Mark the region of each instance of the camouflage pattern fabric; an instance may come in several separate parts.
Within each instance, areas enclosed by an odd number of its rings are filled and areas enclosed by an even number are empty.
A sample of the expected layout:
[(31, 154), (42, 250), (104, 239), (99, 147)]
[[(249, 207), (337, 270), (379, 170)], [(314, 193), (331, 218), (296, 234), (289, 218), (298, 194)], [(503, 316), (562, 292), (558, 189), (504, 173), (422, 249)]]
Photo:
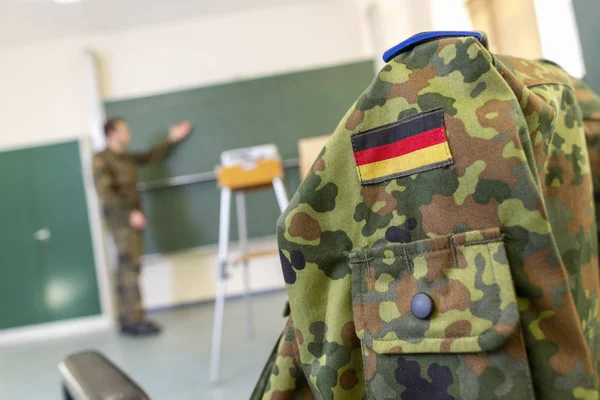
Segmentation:
[(102, 203), (104, 217), (110, 229), (124, 225), (128, 225), (130, 211), (141, 208), (137, 188), (138, 178), (137, 167), (159, 162), (168, 155), (174, 144), (166, 141), (147, 152), (135, 153), (116, 153), (107, 149), (95, 155), (93, 160), (94, 176), (97, 191)]
[[(282, 267), (292, 312), (277, 353), (272, 355), (270, 377), (258, 386), (252, 398), (275, 399), (311, 398), (336, 399), (598, 399), (600, 333), (598, 319), (599, 283), (597, 233), (592, 184), (600, 175), (600, 103), (596, 96), (554, 64), (492, 55), (481, 42), (466, 36), (428, 41), (394, 56), (343, 118), (277, 225)], [(351, 141), (357, 135), (441, 108), (452, 163), (377, 183), (360, 183)], [(425, 293), (433, 300), (434, 312), (427, 320), (414, 317), (410, 302), (416, 293)]]
[(116, 272), (116, 281), (117, 303), (120, 324), (129, 324), (144, 320), (144, 313), (139, 285), (139, 278), (142, 252), (142, 240), (141, 233), (129, 227), (129, 216), (132, 211), (141, 209), (137, 187), (137, 167), (162, 160), (168, 153), (172, 146), (169, 142), (165, 142), (150, 151), (143, 153), (128, 153), (118, 154), (107, 149), (95, 155), (93, 162), (95, 184), (102, 204), (104, 219), (118, 250), (118, 264)]
[(583, 81), (575, 80), (573, 85), (575, 89), (575, 93), (576, 99), (581, 108), (583, 117), (583, 122), (586, 135), (589, 156), (592, 172), (594, 191), (594, 199), (596, 211), (596, 225), (600, 228), (600, 99)]
[(297, 339), (298, 337), (293, 325), (293, 321), (289, 318), (282, 336), (276, 345), (268, 362), (262, 372), (258, 383), (251, 397), (251, 400), (260, 400), (263, 396), (264, 390), (268, 385), (273, 375), (278, 376), (278, 381), (284, 385), (281, 388), (277, 387), (277, 382), (271, 389), (271, 397), (275, 399), (314, 399), (306, 378), (302, 371)]
[(142, 238), (140, 232), (128, 227), (115, 228), (111, 230), (111, 234), (114, 240), (118, 253), (118, 262), (115, 281), (116, 287), (118, 315), (121, 324), (129, 324), (139, 322), (144, 320), (145, 314), (143, 307), (141, 292), (139, 286), (139, 279), (141, 264), (142, 249), (141, 244)]

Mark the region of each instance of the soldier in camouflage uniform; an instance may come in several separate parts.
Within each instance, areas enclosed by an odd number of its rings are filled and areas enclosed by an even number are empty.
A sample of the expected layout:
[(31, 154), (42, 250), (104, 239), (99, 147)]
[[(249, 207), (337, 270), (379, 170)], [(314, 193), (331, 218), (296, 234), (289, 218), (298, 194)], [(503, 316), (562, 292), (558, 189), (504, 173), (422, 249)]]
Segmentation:
[(171, 127), (168, 139), (148, 152), (140, 153), (126, 153), (125, 150), (132, 140), (128, 126), (124, 120), (117, 118), (106, 122), (104, 129), (107, 140), (107, 149), (95, 155), (93, 162), (95, 184), (101, 201), (105, 222), (115, 241), (118, 252), (118, 263), (116, 281), (117, 300), (120, 326), (123, 333), (135, 335), (155, 334), (160, 332), (159, 326), (152, 322), (145, 320), (138, 279), (139, 279), (142, 251), (142, 231), (146, 225), (137, 190), (137, 167), (160, 161), (166, 157), (172, 147), (186, 137), (191, 130), (191, 123), (185, 122)]
[(600, 101), (593, 93), (554, 64), (493, 55), (487, 50), (485, 36), (476, 32), (462, 37), (433, 32), (415, 36), (386, 53), (386, 65), (342, 120), (278, 223), (278, 238), (291, 315), (253, 394), (253, 399), (598, 399), (600, 347), (598, 254), (593, 182), (600, 179)]

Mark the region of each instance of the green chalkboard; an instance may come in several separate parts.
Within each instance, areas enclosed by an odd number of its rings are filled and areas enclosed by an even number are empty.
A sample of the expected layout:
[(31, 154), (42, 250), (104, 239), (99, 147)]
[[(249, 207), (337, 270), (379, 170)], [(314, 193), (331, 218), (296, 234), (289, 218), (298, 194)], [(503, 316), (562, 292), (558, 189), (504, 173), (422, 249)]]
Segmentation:
[[(212, 171), (219, 160), (220, 152), (230, 149), (272, 143), (277, 144), (283, 159), (298, 158), (298, 139), (331, 133), (342, 116), (374, 77), (374, 66), (371, 60), (344, 65), (200, 88), (136, 99), (106, 102), (106, 114), (111, 117), (121, 116), (128, 121), (134, 135), (133, 150), (144, 149), (165, 137), (169, 126), (182, 120), (191, 120), (195, 127), (193, 134), (163, 163), (145, 168), (140, 173), (141, 181)], [(219, 192), (214, 181), (183, 186), (151, 190), (142, 192), (142, 202), (148, 218), (149, 228), (145, 237), (145, 253), (161, 253), (218, 243)], [(279, 212), (272, 191), (249, 193), (247, 199), (249, 237), (256, 237), (274, 234), (275, 221)], [(290, 198), (299, 184), (299, 173), (297, 168), (286, 169), (286, 185)], [(232, 239), (238, 236), (232, 222)]]
[(598, 38), (600, 35), (600, 27), (598, 24), (598, 18), (600, 15), (600, 2), (597, 0), (574, 0), (573, 5), (576, 17), (586, 68), (586, 75), (584, 80), (598, 93), (600, 93), (600, 50), (598, 47)]

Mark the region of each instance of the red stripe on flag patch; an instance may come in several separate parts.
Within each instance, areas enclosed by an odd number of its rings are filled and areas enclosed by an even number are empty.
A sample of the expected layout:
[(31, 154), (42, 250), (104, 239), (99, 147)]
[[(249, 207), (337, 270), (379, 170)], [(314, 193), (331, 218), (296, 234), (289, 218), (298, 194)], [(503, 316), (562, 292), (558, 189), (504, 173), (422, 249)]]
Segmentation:
[(446, 131), (444, 126), (443, 126), (407, 138), (393, 143), (372, 148), (354, 153), (357, 166), (368, 164), (397, 157), (417, 151), (428, 147), (446, 142)]

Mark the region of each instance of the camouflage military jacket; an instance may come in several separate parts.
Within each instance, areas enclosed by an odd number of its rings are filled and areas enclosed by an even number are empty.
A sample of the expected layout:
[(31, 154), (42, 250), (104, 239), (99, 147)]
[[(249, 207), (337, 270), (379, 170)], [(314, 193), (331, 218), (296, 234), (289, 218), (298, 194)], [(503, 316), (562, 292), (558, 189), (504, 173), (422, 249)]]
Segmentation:
[(600, 175), (600, 102), (586, 87), (553, 64), (493, 55), (487, 50), (483, 36), (429, 38), (395, 50), (379, 74), (343, 118), (279, 221), (277, 229), (282, 267), (292, 315), (252, 398), (277, 399), (598, 399), (598, 365), (600, 346), (598, 311), (599, 280), (596, 225), (592, 184)]
[(137, 190), (137, 167), (160, 161), (166, 156), (173, 145), (166, 141), (147, 152), (135, 153), (116, 153), (107, 149), (95, 155), (93, 160), (94, 178), (97, 191), (102, 203), (103, 211), (107, 224), (111, 227), (127, 226), (130, 212), (141, 207)]

